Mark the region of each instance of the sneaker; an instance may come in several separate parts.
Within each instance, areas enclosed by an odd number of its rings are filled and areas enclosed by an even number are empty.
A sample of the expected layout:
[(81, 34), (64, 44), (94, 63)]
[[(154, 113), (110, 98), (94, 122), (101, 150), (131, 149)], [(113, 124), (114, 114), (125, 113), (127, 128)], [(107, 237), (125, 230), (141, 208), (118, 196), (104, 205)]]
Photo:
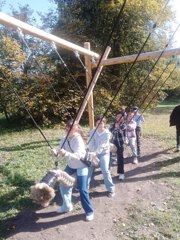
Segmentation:
[(92, 221), (94, 218), (94, 213), (90, 213), (92, 214), (86, 215), (86, 221)]
[(136, 164), (138, 163), (138, 160), (136, 156), (133, 160), (133, 163)]
[(120, 174), (119, 176), (119, 180), (123, 180), (122, 181), (125, 179), (125, 175), (124, 174)]
[(65, 208), (61, 206), (61, 207), (56, 210), (57, 213), (64, 213), (71, 212), (73, 210), (73, 206), (72, 205), (68, 208)]
[(108, 195), (109, 198), (113, 198), (115, 196), (115, 192), (109, 192)]

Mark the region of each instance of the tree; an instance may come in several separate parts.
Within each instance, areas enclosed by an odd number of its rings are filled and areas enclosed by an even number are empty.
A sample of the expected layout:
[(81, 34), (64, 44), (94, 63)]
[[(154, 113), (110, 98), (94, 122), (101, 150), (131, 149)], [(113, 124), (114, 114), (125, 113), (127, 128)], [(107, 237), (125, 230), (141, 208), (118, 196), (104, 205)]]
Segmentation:
[[(149, 33), (152, 32), (150, 37), (143, 49), (142, 52), (152, 51), (164, 49), (171, 35), (170, 28), (170, 23), (172, 20), (173, 15), (172, 10), (168, 6), (164, 9), (163, 14), (161, 13), (166, 1), (164, 0), (159, 1), (151, 0), (144, 1), (140, 0), (126, 1), (126, 6), (111, 40), (110, 45), (112, 49), (110, 57), (123, 56), (138, 53), (142, 47)], [(59, 16), (58, 21), (54, 28), (53, 33), (65, 39), (70, 40), (82, 46), (85, 41), (90, 41), (92, 49), (100, 53), (101, 53), (105, 45), (123, 2), (122, 0), (110, 1), (94, 0), (88, 1), (77, 1), (53, 0), (56, 2)], [(128, 106), (130, 102), (130, 98), (137, 92), (139, 86), (143, 84), (140, 96), (136, 99), (134, 104), (140, 104), (147, 91), (154, 83), (166, 65), (167, 61), (159, 61), (157, 65), (149, 75), (155, 60), (136, 63), (131, 72), (126, 77), (131, 64), (124, 64), (113, 66), (104, 70), (104, 74), (99, 79), (94, 92), (95, 96), (96, 110), (101, 109), (106, 101), (106, 106), (111, 99), (118, 86), (120, 86), (124, 79), (127, 78), (123, 85), (119, 94), (114, 104), (114, 108), (119, 108), (124, 105)], [(104, 77), (112, 88), (109, 88), (104, 82)], [(152, 29), (156, 23), (158, 25), (153, 32)], [(105, 96), (105, 98), (99, 95), (102, 91)], [(145, 84), (142, 83), (146, 77), (147, 79)], [(99, 97), (104, 100), (99, 101)], [(164, 76), (162, 76), (162, 81), (164, 80)], [(75, 70), (78, 71), (77, 65)], [(69, 53), (67, 59), (68, 61)]]
[[(48, 123), (54, 121), (63, 121), (67, 118), (74, 117), (86, 90), (85, 77), (85, 72), (81, 64), (76, 58), (74, 53), (60, 48), (58, 49), (59, 53), (65, 62), (68, 69), (63, 65), (59, 57), (50, 44), (44, 42), (26, 35), (24, 37), (28, 44), (29, 48), (19, 38), (16, 32), (8, 31), (6, 27), (2, 35), (8, 36), (11, 43), (12, 38), (16, 39), (17, 49), (7, 50), (3, 50), (6, 57), (5, 59), (1, 56), (2, 66), (8, 61), (8, 70), (12, 73), (8, 75), (17, 89), (21, 92), (21, 96), (39, 123)], [(82, 46), (85, 41), (89, 41), (93, 50), (99, 53), (103, 51), (113, 25), (123, 4), (122, 0), (111, 1), (93, 0), (90, 1), (54, 0), (57, 5), (57, 11), (46, 15), (40, 14), (43, 21), (43, 28), (47, 27), (51, 29), (52, 33), (72, 42)], [(125, 8), (113, 34), (110, 44), (112, 49), (110, 57), (123, 56), (138, 53), (145, 42), (149, 33), (153, 32), (143, 48), (142, 52), (158, 50), (163, 49), (167, 43), (169, 38), (172, 34), (169, 29), (172, 16), (172, 10), (168, 7), (165, 8), (163, 14), (160, 14), (166, 1), (164, 0), (157, 1), (153, 0), (142, 1), (142, 0), (127, 1)], [(120, 90), (112, 105), (110, 115), (116, 110), (131, 104), (140, 105), (145, 97), (147, 90), (151, 88), (156, 80), (161, 74), (168, 61), (160, 60), (151, 72), (151, 70), (156, 61), (151, 61), (137, 62), (129, 73), (131, 64), (124, 64), (105, 67), (103, 73), (100, 77), (94, 91), (95, 112), (102, 115), (109, 104), (118, 88), (121, 86)], [(25, 111), (19, 108), (17, 102), (12, 94), (1, 108), (8, 110), (6, 115), (16, 115), (25, 121), (29, 120)], [(32, 12), (27, 5), (18, 10), (13, 10), (14, 16), (26, 22), (32, 23), (35, 20), (31, 18)], [(12, 57), (11, 52), (18, 50), (17, 57)], [(157, 98), (161, 99), (165, 96), (162, 91)], [(153, 31), (152, 30), (158, 18), (157, 28)], [(1, 100), (4, 97), (2, 88), (0, 94)], [(167, 74), (163, 74), (161, 82), (163, 82)], [(158, 86), (155, 86), (152, 92), (155, 91)], [(169, 81), (169, 88), (173, 83)], [(138, 90), (141, 84), (142, 88)], [(14, 107), (10, 108), (8, 104)]]

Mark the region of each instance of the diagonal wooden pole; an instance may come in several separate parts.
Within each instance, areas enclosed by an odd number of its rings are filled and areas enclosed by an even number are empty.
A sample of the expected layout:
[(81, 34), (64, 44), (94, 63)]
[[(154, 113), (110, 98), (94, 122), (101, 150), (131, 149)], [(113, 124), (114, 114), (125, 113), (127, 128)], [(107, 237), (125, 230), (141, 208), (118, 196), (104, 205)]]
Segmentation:
[[(99, 76), (103, 68), (103, 66), (99, 66), (93, 78), (90, 83), (89, 88), (88, 86), (88, 90), (84, 98), (83, 103), (82, 103), (77, 116), (76, 119), (77, 122), (79, 122), (86, 106), (90, 97), (95, 86)], [(107, 47), (102, 58), (102, 60), (108, 59), (107, 58), (110, 52), (111, 48), (109, 47)]]

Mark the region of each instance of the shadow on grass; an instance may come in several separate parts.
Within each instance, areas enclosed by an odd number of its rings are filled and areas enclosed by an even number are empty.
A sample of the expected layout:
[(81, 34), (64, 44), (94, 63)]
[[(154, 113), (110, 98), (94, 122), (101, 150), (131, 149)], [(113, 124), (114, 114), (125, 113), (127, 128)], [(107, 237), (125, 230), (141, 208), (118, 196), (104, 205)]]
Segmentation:
[[(13, 174), (13, 175), (2, 166), (0, 168), (0, 173), (2, 177), (3, 175), (4, 181), (5, 183), (6, 181), (6, 186), (8, 186), (12, 187), (12, 190), (7, 193), (1, 193), (0, 204), (0, 208), (1, 216), (4, 212), (6, 214), (5, 218), (7, 219), (5, 220), (0, 219), (0, 236), (4, 238), (7, 234), (9, 230), (9, 226), (11, 221), (12, 221), (11, 213), (9, 213), (10, 217), (8, 219), (8, 212), (19, 211), (21, 212), (26, 206), (31, 205), (32, 205), (32, 202), (29, 197), (26, 197), (28, 190), (29, 192), (29, 188), (33, 183), (34, 182), (28, 180), (19, 174), (17, 173)], [(3, 186), (0, 187), (3, 189)]]
[[(41, 148), (47, 146), (47, 143), (44, 141), (33, 141), (35, 142), (26, 143), (19, 145), (18, 145), (11, 147), (6, 147), (0, 148), (0, 151), (10, 152), (17, 151), (30, 150)], [(49, 140), (49, 142), (53, 145), (58, 145), (59, 141), (59, 139), (55, 139), (57, 140)]]
[[(147, 165), (142, 167), (140, 166), (138, 166), (134, 169), (126, 172), (126, 182), (143, 181), (150, 180), (154, 179), (167, 178), (173, 177), (176, 178), (180, 177), (180, 172), (178, 171), (174, 171), (170, 170), (166, 172), (154, 174), (154, 172), (159, 171), (163, 168), (165, 168), (169, 166), (180, 162), (180, 157), (176, 157), (172, 159), (163, 160), (165, 161), (160, 160)], [(134, 177), (132, 177), (142, 173), (146, 173), (146, 174), (146, 176), (139, 177), (141, 176)], [(151, 175), (147, 175), (149, 172), (150, 174)]]
[[(43, 230), (44, 232), (44, 230), (69, 224), (75, 222), (85, 221), (85, 214), (80, 213), (78, 214), (72, 215), (72, 213), (60, 214), (55, 212), (49, 211), (51, 212), (41, 213), (39, 214), (32, 211), (26, 211), (28, 212), (24, 212), (22, 216), (18, 219), (16, 219), (10, 229), (11, 230), (11, 234), (5, 236), (6, 238), (6, 236), (10, 237), (21, 232), (39, 232)], [(42, 219), (40, 218), (46, 218), (48, 222), (44, 222), (38, 221)], [(54, 218), (54, 220), (51, 219)]]
[[(175, 150), (174, 146), (173, 148), (169, 148), (161, 151), (155, 152), (151, 154), (143, 156), (138, 160), (141, 162), (146, 162), (158, 157), (160, 155), (164, 154), (169, 155), (173, 153), (169, 152), (173, 150), (174, 148)], [(125, 164), (128, 163), (132, 162), (132, 158), (128, 158), (125, 160)]]

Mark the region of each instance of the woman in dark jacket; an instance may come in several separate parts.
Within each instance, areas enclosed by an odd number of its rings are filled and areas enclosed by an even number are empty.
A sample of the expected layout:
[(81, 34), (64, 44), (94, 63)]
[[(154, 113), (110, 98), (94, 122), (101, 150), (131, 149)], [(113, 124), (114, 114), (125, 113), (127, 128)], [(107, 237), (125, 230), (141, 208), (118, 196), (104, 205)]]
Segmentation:
[(170, 116), (170, 126), (176, 126), (176, 137), (177, 147), (177, 151), (180, 151), (180, 105), (179, 105), (175, 107), (172, 112)]
[(111, 142), (116, 146), (117, 150), (117, 172), (119, 175), (119, 180), (124, 180), (125, 177), (124, 172), (124, 140), (126, 133), (125, 134), (126, 127), (126, 123), (125, 125), (124, 119), (125, 113), (123, 112), (119, 112), (116, 116), (116, 117), (115, 121), (111, 124), (109, 129), (112, 134), (112, 140)]

